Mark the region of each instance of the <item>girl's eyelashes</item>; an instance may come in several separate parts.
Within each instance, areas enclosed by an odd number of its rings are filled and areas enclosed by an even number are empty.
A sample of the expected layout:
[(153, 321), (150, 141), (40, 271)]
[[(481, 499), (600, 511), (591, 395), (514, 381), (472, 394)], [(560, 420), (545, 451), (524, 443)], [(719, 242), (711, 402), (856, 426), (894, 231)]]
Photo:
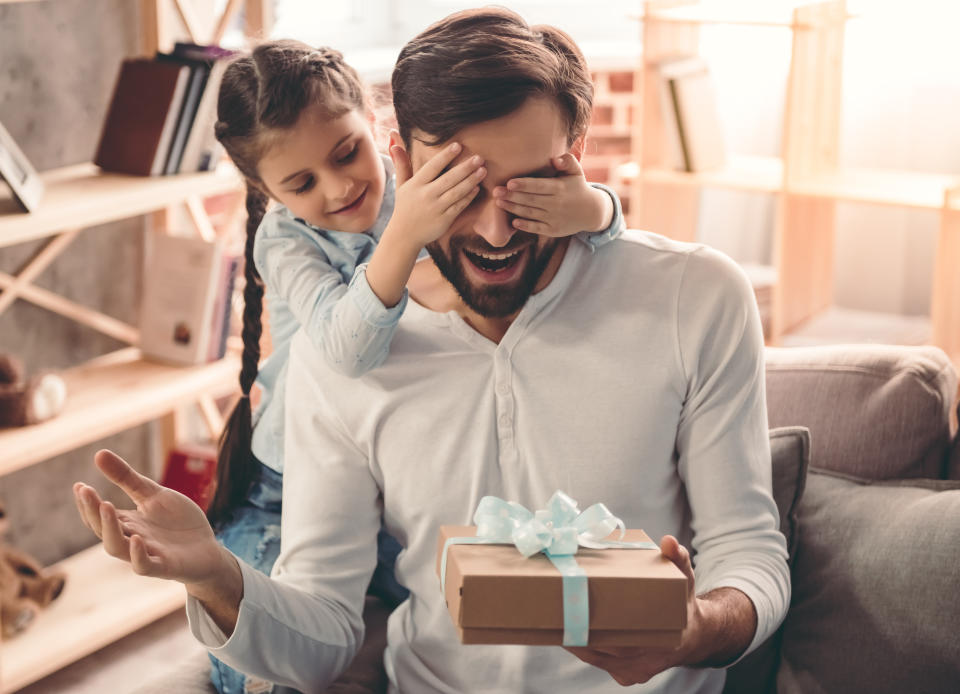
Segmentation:
[(359, 148), (357, 144), (354, 144), (353, 148), (345, 155), (337, 160), (337, 163), (342, 164), (348, 163), (354, 159), (357, 153)]
[(307, 177), (307, 178), (301, 186), (295, 189), (294, 193), (298, 195), (302, 194), (308, 191), (313, 187), (315, 180), (312, 175)]

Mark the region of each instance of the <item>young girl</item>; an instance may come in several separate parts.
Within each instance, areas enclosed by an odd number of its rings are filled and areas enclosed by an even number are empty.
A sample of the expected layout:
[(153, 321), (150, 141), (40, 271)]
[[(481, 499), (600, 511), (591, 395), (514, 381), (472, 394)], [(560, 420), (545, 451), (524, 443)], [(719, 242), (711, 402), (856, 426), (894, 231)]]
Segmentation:
[[(220, 443), (217, 490), (207, 514), (221, 542), (242, 560), (269, 574), (279, 552), (285, 377), (291, 338), (302, 326), (329, 366), (356, 378), (383, 362), (407, 299), (405, 284), (423, 247), (439, 238), (473, 199), (486, 172), (478, 156), (456, 162), (461, 147), (452, 142), (412, 175), (402, 147), (389, 148), (403, 179), (394, 181), (392, 160), (378, 154), (361, 81), (338, 52), (285, 40), (265, 43), (227, 66), (220, 89), (216, 135), (247, 182), (247, 220), (241, 385), (242, 396), (231, 415)], [(579, 236), (593, 248), (620, 234), (622, 222), (618, 199), (609, 189), (587, 185), (574, 157), (565, 155), (556, 161), (555, 193), (537, 199), (545, 208), (532, 207), (522, 178), (496, 193), (518, 229), (559, 236), (599, 229)], [(369, 590), (394, 606), (408, 595), (393, 577), (393, 563), (401, 547), (381, 530), (378, 564)], [(213, 658), (212, 682), (222, 694), (244, 691), (244, 676)], [(266, 295), (273, 351), (259, 368), (262, 303)], [(262, 393), (257, 412), (251, 416), (250, 391), (256, 381)], [(281, 203), (266, 212), (269, 198)]]

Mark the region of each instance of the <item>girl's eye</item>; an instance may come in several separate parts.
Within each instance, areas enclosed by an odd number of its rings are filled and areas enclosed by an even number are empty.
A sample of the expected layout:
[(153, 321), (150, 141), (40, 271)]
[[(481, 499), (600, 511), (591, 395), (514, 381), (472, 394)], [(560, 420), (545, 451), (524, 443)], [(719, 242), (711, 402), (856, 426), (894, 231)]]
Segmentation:
[(344, 156), (338, 159), (338, 163), (343, 164), (348, 163), (353, 160), (357, 153), (359, 149), (357, 145), (353, 145), (355, 146)]
[(302, 194), (308, 191), (313, 187), (314, 183), (314, 176), (308, 176), (304, 183), (293, 192), (298, 195)]

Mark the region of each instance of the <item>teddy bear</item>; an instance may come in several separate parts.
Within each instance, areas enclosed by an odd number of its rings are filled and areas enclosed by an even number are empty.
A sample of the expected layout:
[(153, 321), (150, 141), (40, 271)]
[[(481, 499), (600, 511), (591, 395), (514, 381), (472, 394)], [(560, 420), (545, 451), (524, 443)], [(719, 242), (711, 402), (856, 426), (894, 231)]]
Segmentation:
[(63, 378), (57, 374), (49, 371), (37, 374), (27, 380), (22, 363), (13, 356), (0, 354), (0, 428), (21, 426), (39, 423), (55, 416), (61, 412), (66, 401), (67, 391)]
[[(24, 552), (0, 543), (0, 639), (8, 639), (27, 628), (42, 608), (48, 605), (61, 594), (65, 584), (65, 575), (60, 572), (43, 569), (36, 560)], [(0, 536), (6, 530), (6, 514), (0, 503)]]

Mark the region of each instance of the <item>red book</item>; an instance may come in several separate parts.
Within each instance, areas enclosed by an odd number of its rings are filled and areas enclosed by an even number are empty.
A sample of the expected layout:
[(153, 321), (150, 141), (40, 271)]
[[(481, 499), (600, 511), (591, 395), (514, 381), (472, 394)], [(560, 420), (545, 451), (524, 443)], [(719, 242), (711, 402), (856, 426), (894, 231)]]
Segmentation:
[(213, 496), (216, 480), (216, 466), (217, 456), (215, 447), (206, 445), (184, 444), (172, 449), (168, 456), (161, 485), (182, 493), (206, 510)]

